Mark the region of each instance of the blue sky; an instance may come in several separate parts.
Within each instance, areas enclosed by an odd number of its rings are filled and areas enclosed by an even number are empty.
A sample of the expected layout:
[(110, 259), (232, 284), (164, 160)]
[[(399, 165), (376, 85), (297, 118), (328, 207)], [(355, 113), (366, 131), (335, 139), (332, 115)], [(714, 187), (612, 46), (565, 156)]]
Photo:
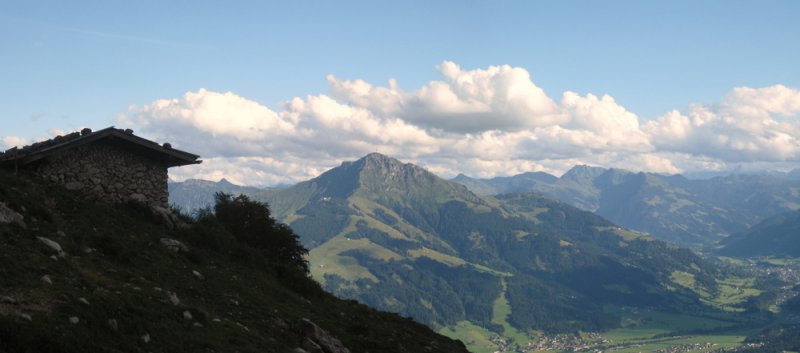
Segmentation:
[[(99, 1), (93, 2), (27, 1), (0, 3), (0, 37), (2, 77), (0, 88), (0, 116), (5, 144), (51, 136), (52, 132), (130, 124), (147, 137), (190, 141), (199, 135), (182, 136), (165, 128), (179, 125), (143, 116), (142, 109), (159, 100), (179, 100), (190, 92), (232, 93), (280, 115), (287, 115), (286, 102), (321, 95), (331, 96), (343, 105), (360, 105), (330, 91), (333, 82), (362, 80), (374, 86), (388, 87), (387, 79), (394, 78), (400, 90), (414, 96), (431, 81), (447, 81), (440, 69), (445, 61), (454, 63), (465, 72), (505, 65), (526, 70), (532, 83), (565, 110), (562, 94), (570, 90), (582, 97), (608, 95), (643, 125), (676, 109), (691, 118), (690, 105), (703, 105), (723, 118), (727, 114), (716, 109), (738, 86), (758, 89), (780, 85), (789, 91), (769, 91), (791, 100), (800, 84), (800, 1), (668, 1), (516, 1), (407, 1), (395, 3), (311, 1), (307, 2)], [(239, 177), (239, 181), (264, 184), (301, 179), (327, 167), (340, 159), (357, 157), (362, 150), (386, 150), (449, 175), (457, 171), (447, 161), (473, 157), (423, 148), (406, 154), (396, 140), (376, 144), (356, 137), (351, 143), (368, 146), (319, 156), (266, 149), (278, 162), (292, 164), (297, 172), (281, 174), (265, 166), (262, 177)], [(754, 167), (788, 168), (799, 159), (795, 149), (799, 137), (790, 128), (788, 145), (743, 159), (731, 158), (743, 144), (729, 144), (728, 151), (705, 152), (682, 145), (671, 148), (659, 147), (650, 137), (651, 150), (626, 149), (624, 153), (680, 153), (693, 160), (658, 171), (673, 172), (707, 168), (727, 169), (745, 163)], [(530, 163), (529, 168), (557, 172), (574, 162), (637, 167), (620, 156), (585, 157), (588, 152), (509, 157), (506, 162), (556, 160), (560, 163)], [(398, 118), (427, 132), (428, 137), (441, 140), (450, 130), (395, 110), (384, 116), (372, 111), (381, 122)], [(796, 128), (797, 112), (786, 107), (767, 109), (769, 115)], [(477, 163), (465, 171), (484, 176), (508, 174), (508, 168)], [(254, 157), (254, 152), (237, 155), (228, 144), (203, 152), (211, 158)], [(216, 171), (198, 171), (188, 176), (219, 176), (234, 166), (219, 166)], [(543, 127), (529, 124), (508, 130), (490, 126), (472, 134)], [(590, 155), (620, 151), (599, 150), (594, 146)], [(195, 132), (219, 136), (209, 128)], [(553, 123), (563, 127), (575, 119)], [(587, 147), (572, 142), (574, 151)], [(303, 162), (314, 161), (313, 166), (300, 167)], [(768, 158), (779, 151), (781, 158)]]

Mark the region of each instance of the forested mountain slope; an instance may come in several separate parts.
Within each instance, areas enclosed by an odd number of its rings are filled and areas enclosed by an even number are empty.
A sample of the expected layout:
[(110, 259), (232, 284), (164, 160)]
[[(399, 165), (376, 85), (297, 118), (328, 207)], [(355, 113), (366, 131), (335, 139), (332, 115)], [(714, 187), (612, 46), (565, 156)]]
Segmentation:
[(270, 203), (276, 216), (289, 224), (311, 250), (312, 274), (337, 295), (356, 299), (375, 307), (411, 316), (434, 327), (446, 326), (465, 320), (490, 328), (497, 328), (492, 319), (492, 303), (498, 298), (506, 298), (511, 308), (508, 323), (523, 330), (538, 329), (553, 331), (606, 329), (619, 325), (618, 317), (604, 309), (617, 305), (663, 308), (670, 310), (712, 310), (701, 303), (695, 292), (674, 283), (673, 273), (678, 272), (692, 276), (697, 287), (712, 294), (718, 289), (714, 277), (717, 270), (691, 252), (621, 228), (597, 215), (530, 193), (510, 194), (494, 197), (478, 196), (460, 184), (444, 180), (421, 168), (378, 154), (371, 154), (354, 162), (346, 162), (313, 179), (285, 189), (265, 192), (260, 195)]
[(477, 193), (487, 195), (521, 192), (536, 192), (582, 209), (594, 212), (622, 226), (650, 234), (659, 239), (687, 246), (709, 246), (731, 234), (743, 231), (768, 217), (791, 210), (800, 209), (800, 179), (794, 177), (797, 171), (785, 174), (761, 175), (738, 174), (708, 179), (688, 179), (680, 175), (669, 176), (650, 173), (635, 173), (619, 169), (609, 169), (585, 166), (576, 166), (559, 178), (542, 173), (526, 173), (515, 176), (489, 179), (473, 179), (462, 175), (452, 180), (463, 184)]

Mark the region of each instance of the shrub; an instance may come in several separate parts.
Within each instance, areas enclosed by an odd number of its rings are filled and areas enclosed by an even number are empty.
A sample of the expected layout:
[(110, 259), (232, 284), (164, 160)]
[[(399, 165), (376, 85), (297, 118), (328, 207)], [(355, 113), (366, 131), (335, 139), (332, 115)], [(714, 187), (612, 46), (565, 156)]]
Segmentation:
[(218, 221), (241, 242), (255, 248), (264, 250), (271, 260), (275, 262), (280, 273), (280, 268), (286, 268), (297, 270), (305, 275), (309, 275), (309, 268), (305, 256), (309, 251), (299, 243), (299, 238), (289, 227), (284, 224), (277, 222), (272, 218), (267, 204), (251, 200), (245, 195), (234, 196), (219, 192), (215, 196), (214, 212)]

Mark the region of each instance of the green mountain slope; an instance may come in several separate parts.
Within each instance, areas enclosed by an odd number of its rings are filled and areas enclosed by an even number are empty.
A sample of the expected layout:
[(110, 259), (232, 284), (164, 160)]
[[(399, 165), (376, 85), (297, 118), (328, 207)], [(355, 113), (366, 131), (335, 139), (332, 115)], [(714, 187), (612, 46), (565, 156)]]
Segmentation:
[(767, 219), (746, 231), (732, 235), (721, 242), (721, 249), (717, 250), (722, 255), (738, 257), (756, 257), (761, 256), (784, 257), (800, 257), (800, 211), (791, 211)]
[(437, 329), (466, 321), (497, 331), (504, 329), (493, 315), (496, 298), (506, 298), (511, 309), (506, 323), (523, 331), (538, 329), (550, 331), (599, 330), (619, 326), (619, 318), (606, 308), (623, 305), (697, 311), (707, 310), (694, 292), (674, 282), (673, 272), (685, 273), (693, 278), (696, 288), (711, 293), (716, 292), (715, 269), (689, 251), (670, 246), (646, 236), (625, 230), (591, 213), (533, 194), (513, 194), (490, 197), (477, 196), (462, 185), (444, 180), (418, 167), (378, 154), (372, 154), (354, 162), (347, 162), (313, 179), (282, 190), (269, 191), (259, 195), (273, 205), (275, 214), (293, 228), (309, 248), (313, 275), (337, 295), (358, 300), (374, 307), (408, 315)]
[(533, 179), (527, 174), (510, 177), (487, 179), (472, 179), (462, 175), (454, 180), (481, 194), (499, 194), (513, 192), (535, 192), (560, 200), (576, 207), (594, 212), (622, 226), (651, 234), (659, 239), (687, 246), (708, 246), (733, 233), (740, 232), (770, 216), (800, 207), (800, 181), (788, 175), (734, 175), (702, 180), (691, 180), (678, 175), (670, 176), (648, 173), (633, 173), (625, 170), (580, 166), (576, 166), (559, 178), (538, 177)]
[(440, 336), (424, 326), (394, 314), (380, 312), (353, 301), (343, 301), (319, 290), (306, 277), (288, 277), (266, 260), (262, 252), (243, 244), (211, 217), (170, 228), (164, 222), (172, 223), (140, 206), (130, 205), (114, 207), (79, 200), (58, 186), (43, 184), (0, 172), (0, 352), (370, 352), (466, 352), (462, 343)]

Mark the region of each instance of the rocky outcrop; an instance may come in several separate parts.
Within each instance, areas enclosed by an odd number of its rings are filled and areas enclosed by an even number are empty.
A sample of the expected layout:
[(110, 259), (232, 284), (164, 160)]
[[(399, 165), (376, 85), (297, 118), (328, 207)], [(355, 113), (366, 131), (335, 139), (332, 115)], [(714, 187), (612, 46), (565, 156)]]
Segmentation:
[(56, 242), (48, 238), (40, 236), (36, 238), (42, 243), (52, 250), (56, 252), (58, 256), (63, 257), (66, 255), (59, 243)]
[(296, 350), (297, 352), (302, 351), (310, 353), (350, 353), (350, 350), (345, 347), (340, 340), (334, 337), (326, 331), (321, 328), (313, 322), (307, 319), (302, 319), (300, 323), (300, 330), (305, 338), (301, 346), (301, 350)]
[(10, 208), (4, 203), (0, 201), (0, 223), (4, 223), (9, 224), (11, 223), (16, 224), (24, 228), (26, 225), (24, 221), (24, 217), (20, 214)]
[(181, 252), (186, 253), (190, 252), (189, 248), (182, 242), (175, 239), (169, 238), (161, 238), (159, 242), (171, 251), (177, 253)]

